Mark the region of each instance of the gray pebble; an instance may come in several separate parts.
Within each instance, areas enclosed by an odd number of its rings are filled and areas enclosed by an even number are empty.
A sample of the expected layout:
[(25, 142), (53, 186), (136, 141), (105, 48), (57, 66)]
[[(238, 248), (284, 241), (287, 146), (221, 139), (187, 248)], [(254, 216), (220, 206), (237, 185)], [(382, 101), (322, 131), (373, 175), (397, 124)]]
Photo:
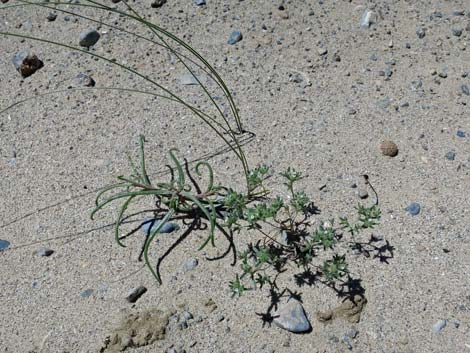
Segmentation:
[(328, 52), (328, 50), (326, 48), (322, 47), (318, 47), (317, 49), (318, 55), (323, 56), (327, 54)]
[(198, 260), (194, 258), (193, 258), (189, 260), (184, 264), (184, 268), (185, 272), (190, 271), (196, 268), (198, 264)]
[(204, 0), (194, 0), (194, 4), (198, 6), (206, 5), (206, 1)]
[(457, 136), (462, 138), (466, 137), (466, 135), (465, 131), (459, 129), (456, 134)]
[(393, 70), (389, 68), (388, 67), (385, 71), (385, 75), (388, 77), (391, 77), (393, 74)]
[(463, 84), (462, 83), (461, 88), (462, 93), (468, 96), (470, 96), (470, 91), (469, 87), (465, 84)]
[(55, 21), (57, 17), (57, 14), (53, 12), (51, 12), (47, 15), (46, 19), (50, 22)]
[(380, 100), (376, 103), (379, 108), (385, 109), (389, 107), (391, 102), (390, 98), (388, 97), (386, 97), (381, 100)]
[(352, 345), (349, 337), (345, 335), (344, 334), (341, 338), (341, 342), (350, 350), (354, 349)]
[(84, 290), (80, 295), (82, 298), (87, 298), (91, 296), (93, 294), (94, 290), (92, 289), (88, 289)]
[(462, 34), (462, 29), (458, 28), (453, 28), (452, 30), (452, 34), (457, 37), (460, 37)]
[(460, 326), (460, 321), (459, 321), (455, 319), (451, 321), (453, 322), (451, 323), (455, 326), (454, 327), (458, 329)]
[(438, 333), (444, 329), (446, 326), (447, 322), (448, 321), (440, 319), (442, 320), (438, 320), (433, 326), (432, 329), (434, 333)]
[(143, 286), (139, 286), (131, 290), (128, 294), (126, 298), (126, 300), (130, 303), (135, 303), (142, 295), (146, 293), (147, 289), (147, 288)]
[[(140, 228), (141, 231), (145, 234), (152, 234), (156, 230), (159, 225), (159, 220), (149, 218), (145, 218), (143, 223)], [(159, 233), (170, 233), (179, 230), (179, 225), (175, 223), (171, 223), (167, 222), (160, 228)]]
[(163, 6), (167, 1), (168, 0), (156, 0), (152, 2), (151, 5), (152, 8), (159, 8)]
[(358, 190), (357, 195), (360, 197), (358, 198), (364, 199), (368, 198), (369, 194), (368, 194), (367, 190), (363, 189), (359, 189), (361, 190)]
[(198, 81), (197, 81), (195, 76), (189, 73), (190, 74), (185, 74), (180, 76), (179, 78), (180, 84), (185, 85), (198, 85)]
[(371, 10), (367, 9), (363, 14), (360, 21), (360, 27), (364, 29), (368, 29), (374, 22), (374, 14)]
[(100, 38), (100, 35), (96, 29), (88, 29), (80, 34), (79, 41), (79, 45), (83, 47), (90, 47), (96, 44)]
[(226, 44), (233, 45), (237, 43), (243, 39), (242, 33), (239, 31), (233, 31), (230, 36)]
[(294, 299), (290, 299), (287, 303), (283, 305), (275, 312), (274, 317), (274, 323), (279, 327), (288, 331), (296, 333), (308, 332), (311, 328), (310, 323), (307, 318), (305, 314), (304, 310), (300, 302)]
[(465, 12), (460, 10), (456, 10), (452, 12), (453, 16), (464, 16)]
[(184, 311), (181, 315), (184, 320), (189, 320), (193, 319), (193, 315), (189, 312), (188, 311)]
[(406, 210), (410, 215), (415, 216), (419, 214), (421, 210), (421, 208), (420, 204), (416, 202), (412, 202), (405, 208), (405, 212)]
[(90, 87), (94, 87), (96, 83), (92, 77), (83, 73), (79, 73), (76, 78), (78, 84), (83, 86)]
[(189, 326), (187, 322), (188, 321), (181, 321), (178, 325), (181, 331), (182, 330), (187, 329)]
[(0, 239), (0, 251), (1, 251), (5, 250), (9, 248), (11, 243), (9, 241)]
[(418, 37), (419, 38), (421, 39), (425, 37), (426, 33), (425, 29), (423, 28), (419, 28), (416, 32), (416, 33)]
[(47, 257), (51, 256), (54, 252), (53, 250), (45, 248), (40, 248), (35, 252), (37, 256), (43, 257)]
[(454, 161), (455, 159), (456, 153), (454, 151), (450, 151), (446, 153), (445, 158), (450, 161)]
[(356, 338), (359, 333), (359, 331), (358, 330), (353, 328), (354, 329), (352, 329), (345, 333), (345, 337), (346, 336), (352, 339)]

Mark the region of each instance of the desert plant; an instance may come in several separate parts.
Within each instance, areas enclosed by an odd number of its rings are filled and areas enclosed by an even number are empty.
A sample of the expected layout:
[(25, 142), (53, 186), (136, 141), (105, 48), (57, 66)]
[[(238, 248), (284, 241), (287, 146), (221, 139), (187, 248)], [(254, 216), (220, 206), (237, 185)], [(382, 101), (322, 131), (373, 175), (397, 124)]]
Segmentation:
[[(206, 187), (203, 191), (194, 181), (186, 164), (179, 159), (175, 148), (167, 152), (172, 164), (169, 168), (169, 180), (153, 182), (147, 171), (144, 147), (145, 138), (140, 136), (140, 157), (137, 165), (129, 158), (132, 171), (131, 176), (119, 176), (117, 183), (106, 187), (99, 191), (91, 217), (112, 202), (122, 202), (115, 224), (114, 235), (119, 246), (125, 246), (120, 230), (130, 205), (140, 198), (153, 198), (156, 203), (155, 218), (159, 219), (155, 227), (150, 227), (143, 245), (142, 255), (147, 266), (157, 281), (161, 282), (158, 270), (152, 266), (149, 257), (150, 245), (167, 222), (189, 218), (209, 224), (209, 233), (200, 250), (211, 242), (213, 246), (216, 229), (231, 235), (246, 229), (258, 231), (261, 235), (260, 239), (239, 254), (242, 273), (229, 283), (232, 293), (240, 295), (250, 289), (259, 288), (268, 285), (275, 288), (277, 275), (285, 270), (287, 266), (294, 265), (306, 271), (314, 270), (327, 284), (342, 279), (349, 274), (345, 256), (337, 254), (336, 245), (344, 238), (338, 233), (341, 229), (355, 237), (362, 230), (374, 228), (380, 219), (380, 209), (375, 205), (368, 207), (358, 205), (359, 220), (353, 224), (345, 218), (340, 219), (340, 229), (335, 229), (332, 222), (323, 224), (311, 230), (310, 218), (315, 214), (316, 208), (305, 192), (297, 189), (297, 182), (302, 179), (302, 174), (291, 167), (281, 174), (289, 196), (286, 200), (274, 194), (267, 185), (267, 180), (272, 174), (269, 168), (263, 165), (250, 169), (239, 137), (244, 131), (232, 94), (225, 82), (207, 60), (187, 43), (168, 31), (146, 20), (127, 2), (122, 2), (121, 9), (91, 0), (71, 6), (91, 8), (96, 11), (112, 12), (137, 23), (150, 30), (152, 37), (144, 36), (106, 22), (67, 10), (70, 4), (58, 1), (43, 2), (39, 1), (18, 0), (15, 4), (3, 6), (3, 10), (19, 6), (37, 6), (58, 11), (106, 26), (161, 47), (173, 54), (189, 73), (193, 75), (214, 109), (215, 114), (199, 109), (151, 77), (109, 58), (84, 49), (56, 41), (24, 34), (1, 31), (0, 34), (59, 46), (95, 57), (141, 78), (154, 87), (155, 91), (117, 87), (99, 87), (98, 90), (118, 90), (124, 92), (153, 95), (184, 106), (220, 138), (240, 161), (240, 170), (246, 181), (245, 191), (215, 183), (213, 170), (208, 161), (201, 161), (194, 165), (194, 172), (200, 176), (205, 172), (207, 176)], [(201, 71), (214, 82), (230, 106), (231, 116), (227, 116), (204, 83), (195, 74), (196, 69)], [(3, 112), (22, 102), (54, 93), (50, 92), (17, 102), (2, 110)], [(321, 251), (329, 256), (319, 264), (315, 263)]]

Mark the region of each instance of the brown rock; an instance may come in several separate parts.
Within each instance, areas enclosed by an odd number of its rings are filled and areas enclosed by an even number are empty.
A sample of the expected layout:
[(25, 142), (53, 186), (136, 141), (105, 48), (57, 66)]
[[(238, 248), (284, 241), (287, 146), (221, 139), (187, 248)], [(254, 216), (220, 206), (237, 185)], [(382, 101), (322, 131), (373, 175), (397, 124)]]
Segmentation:
[(398, 147), (394, 142), (390, 141), (383, 141), (380, 146), (381, 151), (383, 155), (391, 157), (393, 157), (397, 156), (398, 152)]

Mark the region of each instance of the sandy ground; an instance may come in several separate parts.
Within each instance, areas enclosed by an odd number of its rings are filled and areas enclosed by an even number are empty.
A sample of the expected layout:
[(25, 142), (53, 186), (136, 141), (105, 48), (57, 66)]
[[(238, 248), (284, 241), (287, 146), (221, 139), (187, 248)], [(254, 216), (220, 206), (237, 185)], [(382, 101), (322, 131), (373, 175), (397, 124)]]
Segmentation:
[[(470, 97), (461, 86), (470, 87), (470, 1), (286, 1), (279, 11), (280, 2), (267, 0), (207, 0), (207, 6), (198, 7), (189, 0), (170, 0), (160, 8), (152, 8), (149, 1), (135, 6), (147, 18), (187, 40), (213, 64), (232, 89), (246, 129), (257, 135), (244, 146), (251, 166), (264, 162), (279, 172), (292, 165), (309, 176), (300, 183), (322, 211), (317, 222), (344, 214), (352, 215), (359, 199), (352, 183), (360, 185), (366, 173), (378, 193), (384, 221), (374, 233), (393, 245), (393, 257), (386, 262), (350, 254), (350, 269), (362, 282), (368, 302), (358, 324), (339, 319), (324, 325), (315, 318), (316, 311), (336, 307), (342, 300), (329, 288), (319, 284), (297, 288), (287, 275), (283, 280), (302, 294), (303, 305), (313, 327), (309, 334), (297, 335), (262, 323), (258, 315), (269, 307), (268, 292), (262, 291), (232, 299), (227, 285), (239, 268), (231, 266), (231, 256), (212, 262), (205, 259), (223, 253), (228, 243), (220, 235), (215, 248), (196, 251), (207, 233), (197, 230), (173, 250), (160, 266), (164, 284), (158, 287), (150, 273), (136, 260), (142, 243), (136, 234), (124, 250), (114, 243), (112, 225), (118, 205), (111, 206), (93, 221), (89, 219), (97, 189), (130, 172), (125, 154), (126, 150), (137, 156), (139, 134), (146, 134), (150, 173), (155, 175), (164, 169), (166, 151), (175, 146), (189, 161), (216, 151), (223, 145), (184, 109), (148, 96), (91, 90), (62, 92), (24, 103), (0, 115), (0, 238), (12, 243), (9, 249), (0, 253), (0, 352), (96, 352), (124, 315), (152, 308), (191, 312), (194, 318), (187, 329), (168, 329), (164, 340), (129, 352), (276, 352), (347, 352), (350, 348), (341, 338), (353, 328), (358, 333), (350, 341), (352, 352), (470, 352)], [(0, 108), (29, 96), (80, 86), (75, 78), (80, 72), (92, 75), (98, 87), (149, 87), (144, 81), (85, 54), (50, 45), (1, 36), (0, 43)], [(91, 52), (134, 66), (204, 107), (209, 106), (196, 86), (181, 86), (177, 78), (185, 72), (166, 52), (104, 26), (99, 29), (102, 36)], [(0, 10), (0, 29), (77, 44), (79, 34), (94, 24), (58, 12), (56, 21), (47, 21), (48, 9), (25, 7)], [(243, 185), (238, 163), (229, 152), (211, 158), (218, 179), (229, 185)], [(44, 68), (23, 80), (10, 61), (14, 54), (28, 47), (44, 62)], [(119, 16), (74, 7), (73, 11), (145, 34), (149, 33)], [(382, 156), (379, 145), (383, 139), (393, 140), (400, 148), (397, 158)], [(125, 301), (128, 291), (142, 284), (149, 289), (134, 305)], [(163, 237), (151, 254), (154, 261), (173, 244), (175, 237)], [(359, 28), (361, 17), (367, 8), (374, 11), (375, 21), (369, 29)], [(244, 39), (232, 47), (226, 42), (232, 30), (241, 30)], [(412, 217), (404, 209), (413, 201), (421, 204), (421, 213)], [(241, 247), (257, 235), (243, 232), (235, 241)], [(196, 257), (200, 264), (192, 271), (184, 272), (185, 262)], [(42, 246), (55, 251), (49, 258), (34, 255)], [(432, 327), (439, 320), (447, 320), (447, 326), (435, 334)], [(283, 189), (277, 177), (270, 183), (277, 193)], [(80, 296), (86, 289), (94, 289), (89, 297)], [(450, 151), (456, 152), (453, 161), (445, 156)], [(425, 29), (423, 39), (415, 32)], [(209, 297), (216, 305), (206, 305)]]

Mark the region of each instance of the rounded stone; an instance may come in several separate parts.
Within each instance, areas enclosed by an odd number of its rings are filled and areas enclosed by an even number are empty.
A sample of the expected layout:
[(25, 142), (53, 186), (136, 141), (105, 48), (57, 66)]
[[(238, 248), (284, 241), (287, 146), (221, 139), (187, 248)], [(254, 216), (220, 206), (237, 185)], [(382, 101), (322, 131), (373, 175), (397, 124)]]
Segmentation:
[(90, 29), (83, 32), (82, 32), (79, 38), (79, 45), (83, 47), (90, 47), (96, 44), (100, 38), (100, 35), (98, 31), (94, 29)]
[(394, 142), (390, 141), (386, 140), (388, 141), (383, 141), (380, 146), (380, 149), (383, 155), (391, 157), (394, 157), (398, 155), (398, 147)]

